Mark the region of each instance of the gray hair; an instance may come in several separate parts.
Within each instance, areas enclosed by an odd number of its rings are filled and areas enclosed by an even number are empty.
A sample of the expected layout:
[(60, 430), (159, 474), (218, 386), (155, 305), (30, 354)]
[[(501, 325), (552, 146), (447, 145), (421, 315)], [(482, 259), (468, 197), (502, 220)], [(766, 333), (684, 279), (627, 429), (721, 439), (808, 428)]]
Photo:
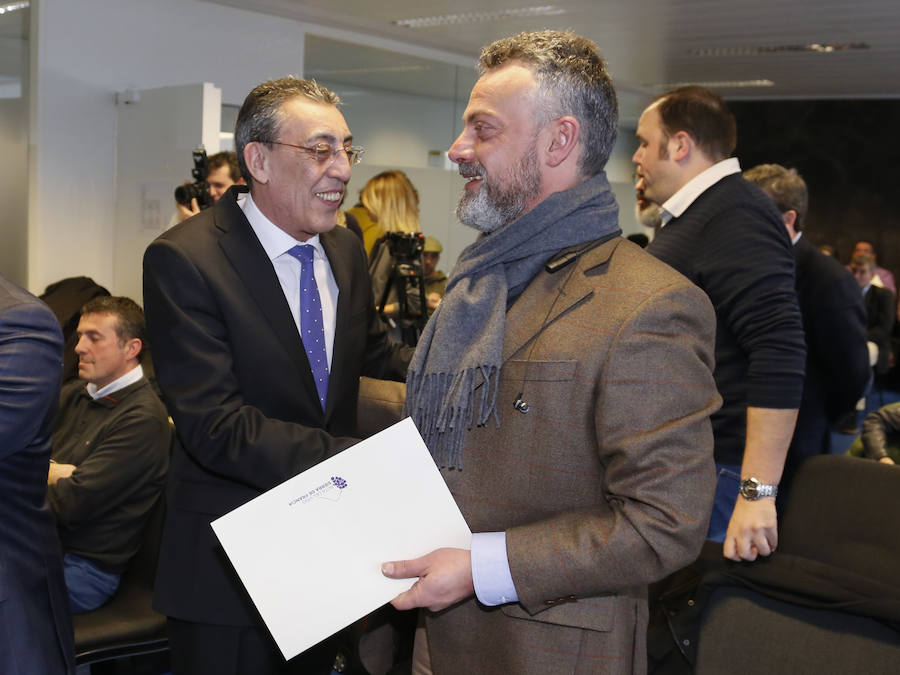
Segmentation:
[(340, 105), (340, 99), (336, 93), (314, 81), (289, 76), (264, 82), (255, 87), (246, 97), (238, 114), (235, 129), (235, 147), (241, 173), (248, 184), (252, 184), (252, 176), (248, 170), (244, 158), (244, 148), (251, 142), (271, 143), (278, 141), (282, 119), (281, 110), (284, 103), (296, 97), (301, 96), (315, 102), (336, 106)]
[(618, 119), (617, 97), (604, 61), (595, 43), (572, 32), (547, 30), (536, 32), (527, 32), (497, 41), (483, 48), (479, 60), (479, 69), (482, 74), (516, 60), (524, 62), (532, 71), (538, 86), (538, 108), (535, 112), (535, 123), (541, 126), (554, 119), (567, 115), (575, 117), (580, 122), (583, 148), (578, 167), (584, 176), (591, 177), (604, 169), (616, 139)]
[(808, 207), (808, 193), (806, 183), (794, 168), (789, 169), (779, 164), (760, 164), (744, 172), (743, 177), (761, 188), (773, 201), (781, 214), (793, 209), (796, 214), (796, 221), (793, 228), (798, 232), (802, 230)]

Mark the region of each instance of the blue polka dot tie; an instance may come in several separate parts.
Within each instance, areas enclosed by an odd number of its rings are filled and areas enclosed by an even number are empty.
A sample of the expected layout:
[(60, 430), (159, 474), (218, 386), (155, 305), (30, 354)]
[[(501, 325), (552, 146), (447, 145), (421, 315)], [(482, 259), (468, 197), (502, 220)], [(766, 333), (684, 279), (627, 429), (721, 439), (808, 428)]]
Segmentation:
[(301, 337), (314, 378), (321, 405), (324, 411), (326, 403), (329, 373), (325, 343), (324, 327), (320, 297), (313, 269), (314, 246), (308, 245), (297, 245), (287, 252), (301, 262), (300, 283), (300, 315)]

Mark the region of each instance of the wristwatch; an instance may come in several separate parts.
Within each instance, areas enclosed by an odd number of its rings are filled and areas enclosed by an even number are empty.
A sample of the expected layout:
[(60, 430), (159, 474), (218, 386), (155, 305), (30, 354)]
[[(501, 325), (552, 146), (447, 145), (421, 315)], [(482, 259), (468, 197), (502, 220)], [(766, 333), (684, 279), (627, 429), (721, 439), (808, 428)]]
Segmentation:
[(778, 486), (774, 485), (764, 484), (754, 477), (751, 477), (740, 481), (740, 485), (739, 494), (749, 501), (754, 501), (764, 497), (776, 497), (778, 490)]

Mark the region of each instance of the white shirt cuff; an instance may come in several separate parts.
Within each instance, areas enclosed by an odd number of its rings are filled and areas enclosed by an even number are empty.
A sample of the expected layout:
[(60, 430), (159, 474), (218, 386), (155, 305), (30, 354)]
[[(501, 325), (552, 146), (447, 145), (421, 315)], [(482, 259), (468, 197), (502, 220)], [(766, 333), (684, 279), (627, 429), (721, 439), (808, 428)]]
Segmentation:
[(518, 601), (518, 596), (511, 575), (507, 555), (505, 532), (490, 532), (472, 534), (471, 551), (471, 559), (473, 580), (476, 596), (481, 603), (488, 606), (494, 606)]

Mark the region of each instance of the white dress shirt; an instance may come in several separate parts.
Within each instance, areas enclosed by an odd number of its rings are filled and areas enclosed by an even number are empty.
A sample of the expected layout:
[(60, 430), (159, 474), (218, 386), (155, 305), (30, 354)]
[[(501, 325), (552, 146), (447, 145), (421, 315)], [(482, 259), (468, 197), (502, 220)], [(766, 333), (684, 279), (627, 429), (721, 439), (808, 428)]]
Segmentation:
[(143, 377), (143, 372), (142, 367), (139, 363), (136, 367), (100, 389), (93, 383), (89, 383), (84, 387), (93, 400), (105, 397), (138, 381)]
[(662, 220), (661, 226), (665, 226), (672, 218), (680, 217), (695, 200), (704, 192), (723, 178), (741, 171), (740, 165), (737, 158), (728, 158), (713, 165), (695, 176), (671, 196), (662, 206), (661, 216)]
[(301, 262), (287, 252), (297, 245), (311, 245), (315, 251), (314, 255), (313, 270), (319, 292), (321, 303), (328, 368), (331, 373), (336, 321), (336, 310), (339, 292), (330, 264), (317, 234), (304, 242), (298, 241), (273, 223), (258, 209), (249, 193), (242, 193), (238, 198), (238, 202), (271, 262), (278, 278), (298, 330), (298, 335), (302, 335), (300, 313), (300, 295), (299, 280), (301, 268)]

